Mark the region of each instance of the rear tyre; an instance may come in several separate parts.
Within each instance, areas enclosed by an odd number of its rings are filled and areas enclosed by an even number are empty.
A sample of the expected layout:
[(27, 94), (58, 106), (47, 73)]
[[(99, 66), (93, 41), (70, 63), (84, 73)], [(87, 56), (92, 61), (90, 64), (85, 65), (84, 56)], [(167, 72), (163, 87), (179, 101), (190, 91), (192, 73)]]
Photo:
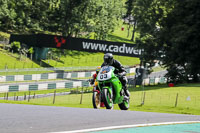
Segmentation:
[(127, 99), (122, 102), (124, 103), (118, 104), (118, 105), (121, 110), (128, 110), (129, 108), (129, 99)]
[(112, 93), (111, 95), (106, 87), (104, 90), (103, 88), (103, 101), (106, 107), (106, 109), (112, 109), (113, 107)]
[(100, 107), (101, 102), (100, 93), (96, 92), (93, 92), (92, 102), (93, 104), (94, 109), (99, 109)]

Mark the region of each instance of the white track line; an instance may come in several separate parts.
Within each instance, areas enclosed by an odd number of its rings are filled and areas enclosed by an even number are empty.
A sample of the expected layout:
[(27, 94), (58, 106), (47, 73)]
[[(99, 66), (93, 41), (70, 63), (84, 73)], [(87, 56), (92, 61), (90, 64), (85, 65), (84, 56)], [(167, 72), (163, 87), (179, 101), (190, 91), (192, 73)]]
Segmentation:
[(133, 125), (129, 125), (115, 126), (105, 127), (97, 128), (87, 129), (79, 130), (69, 131), (53, 132), (50, 133), (79, 133), (90, 132), (99, 131), (108, 130), (115, 129), (130, 128), (139, 127), (152, 126), (165, 125), (180, 124), (184, 124), (189, 123), (187, 124), (192, 123), (200, 123), (200, 121), (180, 121), (178, 122), (171, 122), (155, 123), (139, 124)]

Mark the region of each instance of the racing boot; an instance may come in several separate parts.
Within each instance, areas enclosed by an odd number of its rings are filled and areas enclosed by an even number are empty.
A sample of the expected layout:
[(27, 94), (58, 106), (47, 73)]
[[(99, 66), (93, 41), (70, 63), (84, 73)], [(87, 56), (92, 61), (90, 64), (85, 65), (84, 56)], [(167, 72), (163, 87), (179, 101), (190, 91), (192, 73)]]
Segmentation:
[(101, 101), (100, 107), (105, 107), (104, 103), (102, 102)]
[(126, 96), (130, 97), (128, 96), (130, 96), (130, 92), (129, 91), (127, 88), (127, 86), (123, 86), (124, 91)]

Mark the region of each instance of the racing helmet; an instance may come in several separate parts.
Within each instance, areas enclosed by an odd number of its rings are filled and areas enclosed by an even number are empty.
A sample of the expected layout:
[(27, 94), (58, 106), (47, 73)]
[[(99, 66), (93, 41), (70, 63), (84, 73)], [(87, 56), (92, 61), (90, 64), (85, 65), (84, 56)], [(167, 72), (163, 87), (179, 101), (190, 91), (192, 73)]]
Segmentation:
[(98, 74), (101, 68), (101, 66), (98, 66), (96, 69), (96, 74)]
[(104, 56), (104, 61), (105, 65), (112, 65), (113, 63), (113, 59), (114, 61), (112, 53), (106, 53)]

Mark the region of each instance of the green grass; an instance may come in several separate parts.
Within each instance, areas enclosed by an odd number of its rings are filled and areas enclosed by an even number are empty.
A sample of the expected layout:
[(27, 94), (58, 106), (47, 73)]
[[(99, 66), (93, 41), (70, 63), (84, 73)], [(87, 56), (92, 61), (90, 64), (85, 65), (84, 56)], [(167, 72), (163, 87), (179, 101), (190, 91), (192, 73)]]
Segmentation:
[(166, 69), (159, 66), (155, 67), (152, 68), (154, 73), (155, 72), (166, 70)]
[[(29, 94), (29, 91), (31, 95), (36, 94), (43, 94), (54, 93), (55, 90), (56, 90), (57, 93), (64, 92), (68, 92), (72, 90), (77, 90), (77, 88), (73, 88), (71, 89), (55, 89), (43, 90), (28, 91), (14, 92), (9, 92), (9, 96), (15, 96), (13, 95), (20, 96), (24, 96), (25, 92), (27, 94)], [(0, 93), (0, 97), (4, 97), (5, 93)]]
[[(64, 56), (60, 58), (60, 61), (50, 60), (44, 60), (45, 63), (51, 65), (49, 66), (58, 67), (79, 67), (76, 69), (84, 69), (80, 67), (87, 67), (85, 66), (92, 67), (93, 68), (88, 68), (94, 70), (97, 66), (101, 66), (101, 65), (103, 62), (103, 58), (104, 54), (102, 53), (94, 53), (80, 52), (77, 55), (75, 50), (74, 55), (64, 57)], [(19, 55), (17, 54), (13, 54), (2, 49), (0, 49), (0, 70), (3, 69), (5, 69), (7, 67), (9, 69), (16, 69), (16, 68), (21, 69), (23, 70), (17, 70), (16, 72), (10, 71), (8, 71), (0, 72), (0, 75), (14, 75), (33, 74), (45, 73), (54, 72), (52, 71), (27, 71), (22, 69), (25, 68), (40, 68), (42, 67), (38, 64), (32, 61), (28, 58), (26, 58), (24, 57), (21, 61), (18, 59)], [(123, 66), (133, 66), (140, 63), (139, 58), (130, 57), (126, 57), (114, 55), (114, 58), (118, 60), (122, 63)]]
[[(81, 54), (76, 54), (76, 51), (73, 56), (68, 56), (64, 57), (64, 56), (60, 58), (60, 61), (50, 60), (45, 60), (46, 63), (52, 66), (59, 67), (71, 67), (88, 66), (101, 66), (103, 62), (103, 58), (104, 54), (102, 53), (93, 53), (81, 52)], [(139, 58), (131, 57), (126, 57), (114, 55), (114, 58), (118, 60), (125, 66), (132, 66), (136, 64), (139, 64)]]
[[(128, 110), (138, 111), (157, 112), (168, 113), (187, 114), (200, 115), (200, 103), (199, 105), (200, 97), (200, 84), (183, 84), (178, 86), (172, 87), (167, 87), (166, 85), (152, 86), (132, 88), (130, 88), (131, 92), (130, 109)], [(93, 108), (92, 105), (92, 93), (84, 93), (82, 98), (82, 104), (80, 104), (81, 98), (81, 94), (76, 94), (61, 96), (57, 96), (55, 102), (55, 104), (53, 104), (53, 97), (42, 98), (36, 99), (31, 99), (30, 102), (26, 101), (8, 101), (0, 100), (0, 102), (7, 103), (28, 104), (38, 105), (57, 106), (71, 107), (86, 108)], [(142, 102), (144, 97), (143, 98), (144, 94), (145, 91), (145, 96), (144, 105), (141, 105)], [(178, 98), (177, 105), (175, 108), (176, 99), (178, 93)], [(119, 109), (117, 105), (116, 106), (115, 104), (114, 109)], [(91, 88), (88, 89), (91, 91)]]
[[(143, 88), (138, 88), (134, 90), (134, 100), (132, 101), (135, 106), (134, 110), (144, 111), (157, 112), (173, 113), (188, 114), (195, 114), (200, 115), (200, 105), (198, 102), (200, 99), (199, 94), (200, 96), (200, 84), (184, 84), (174, 87), (160, 86), (162, 87), (157, 86), (151, 87), (144, 87), (145, 93), (145, 99), (144, 106), (141, 106), (142, 99), (144, 95)], [(177, 107), (175, 107), (176, 99), (178, 93)]]
[(21, 61), (19, 60), (19, 56), (18, 54), (14, 54), (6, 51), (0, 48), (0, 69), (5, 69), (6, 66), (8, 69), (21, 68), (30, 68), (35, 67), (33, 68), (38, 68), (41, 67), (37, 64), (33, 62), (28, 58), (23, 57)]
[[(76, 67), (95, 66), (101, 66), (101, 65), (103, 62), (103, 58), (104, 54), (102, 53), (88, 53), (84, 52), (84, 54), (78, 55), (68, 56), (64, 57), (64, 56), (60, 58), (60, 61), (50, 60), (44, 60), (45, 63), (51, 65), (49, 66), (58, 67)], [(8, 53), (2, 52), (0, 49), (0, 61), (1, 61), (0, 65), (0, 69), (5, 69), (5, 67), (6, 65), (8, 69), (23, 68), (40, 68), (40, 66), (34, 62), (27, 58), (28, 59), (23, 59), (21, 62), (18, 58), (19, 55), (15, 54)], [(132, 66), (136, 64), (139, 64), (139, 58), (130, 57), (126, 57), (114, 55), (114, 58), (118, 60), (125, 66)]]
[[(131, 41), (132, 35), (133, 27), (132, 25), (129, 31), (129, 36), (128, 33), (128, 24), (123, 24), (123, 22), (120, 22), (119, 26), (115, 28), (115, 31), (111, 34), (108, 35), (108, 39), (109, 41), (120, 42), (132, 43), (135, 44), (133, 43), (135, 42)], [(138, 35), (138, 33), (135, 33), (135, 37), (139, 36)], [(124, 29), (122, 32), (121, 28), (124, 27)]]

